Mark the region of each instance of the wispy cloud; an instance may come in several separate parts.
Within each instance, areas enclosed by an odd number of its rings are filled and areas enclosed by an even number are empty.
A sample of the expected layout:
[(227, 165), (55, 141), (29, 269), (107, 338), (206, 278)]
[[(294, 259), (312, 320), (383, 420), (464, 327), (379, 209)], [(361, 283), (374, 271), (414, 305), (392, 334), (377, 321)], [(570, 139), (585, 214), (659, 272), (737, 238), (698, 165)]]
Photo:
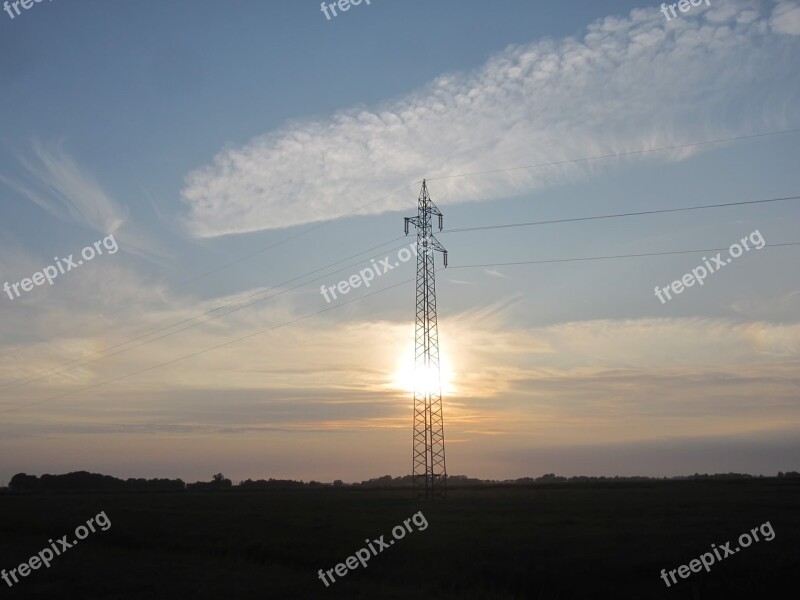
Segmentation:
[(484, 273), (489, 276), (500, 278), (504, 278), (508, 279), (508, 276), (507, 276), (496, 269), (484, 269)]
[(64, 150), (62, 142), (48, 142), (34, 141), (32, 145), (33, 157), (17, 155), (22, 171), (13, 176), (0, 175), (0, 181), (54, 217), (64, 221), (87, 227), (105, 235), (114, 233), (123, 250), (145, 257), (164, 256), (163, 252), (151, 238), (129, 224), (129, 211), (107, 194), (98, 181), (82, 167)]
[[(608, 17), (591, 24), (583, 36), (510, 46), (473, 72), (442, 75), (423, 89), (373, 108), (359, 107), (337, 113), (327, 119), (293, 123), (241, 146), (224, 149), (207, 165), (188, 174), (181, 196), (188, 209), (184, 224), (195, 237), (208, 237), (290, 226), (334, 218), (386, 193), (375, 180), (409, 183), (419, 179), (650, 148), (785, 127), (792, 116), (786, 107), (797, 105), (800, 88), (796, 69), (798, 22), (796, 2), (756, 4), (748, 0), (718, 0), (713, 8), (667, 22), (657, 9), (635, 9), (625, 18)], [(530, 191), (599, 167), (570, 165), (551, 169), (523, 170), (436, 181), (436, 193), (459, 202), (501, 197)], [(368, 215), (407, 207), (409, 199), (398, 195), (358, 211)], [(685, 158), (698, 150), (685, 150), (659, 154), (661, 160)]]
[(5, 183), (46, 211), (57, 218), (87, 226), (98, 232), (107, 233), (115, 233), (128, 217), (128, 211), (108, 196), (94, 178), (84, 172), (64, 150), (61, 142), (50, 142), (46, 143), (35, 141), (33, 145), (35, 159), (30, 159), (22, 156), (18, 157), (26, 172), (26, 184), (12, 178), (0, 176)]

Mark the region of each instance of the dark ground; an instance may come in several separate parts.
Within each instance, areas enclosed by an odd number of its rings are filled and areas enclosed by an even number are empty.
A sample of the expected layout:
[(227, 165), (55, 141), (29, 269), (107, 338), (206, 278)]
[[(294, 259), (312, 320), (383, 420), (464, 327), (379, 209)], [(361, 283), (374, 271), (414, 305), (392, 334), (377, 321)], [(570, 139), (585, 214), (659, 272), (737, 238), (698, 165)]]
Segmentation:
[[(39, 568), (11, 588), (0, 579), (0, 598), (134, 599), (311, 598), (523, 599), (613, 598), (759, 599), (795, 597), (800, 559), (800, 480), (759, 479), (740, 481), (676, 481), (450, 490), (447, 502), (414, 502), (405, 491), (329, 489), (320, 490), (188, 493), (0, 495), (0, 568), (11, 570), (65, 533), (73, 540), (75, 528), (103, 510), (113, 524), (107, 532), (96, 532), (54, 560), (50, 569)], [(415, 531), (326, 589), (316, 571), (331, 569), (364, 545), (364, 538), (391, 537), (391, 529), (421, 508), (430, 526), (424, 531)], [(769, 521), (776, 535), (771, 542), (761, 541), (724, 560), (667, 588), (660, 576), (661, 569), (674, 569), (708, 551), (712, 543), (738, 545), (738, 535)]]

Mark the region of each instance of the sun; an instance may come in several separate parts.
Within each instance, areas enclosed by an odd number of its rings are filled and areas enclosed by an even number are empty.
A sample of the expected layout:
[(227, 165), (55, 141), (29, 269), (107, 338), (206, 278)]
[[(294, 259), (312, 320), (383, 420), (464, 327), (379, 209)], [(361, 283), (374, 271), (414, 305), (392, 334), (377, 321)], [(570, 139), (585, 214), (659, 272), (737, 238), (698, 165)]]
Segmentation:
[(398, 359), (397, 367), (394, 373), (392, 386), (413, 395), (415, 388), (421, 392), (436, 391), (441, 384), (441, 394), (449, 395), (455, 392), (453, 382), (454, 378), (450, 360), (440, 347), (440, 372), (437, 377), (436, 369), (429, 369), (415, 370), (414, 351), (414, 343), (407, 345)]

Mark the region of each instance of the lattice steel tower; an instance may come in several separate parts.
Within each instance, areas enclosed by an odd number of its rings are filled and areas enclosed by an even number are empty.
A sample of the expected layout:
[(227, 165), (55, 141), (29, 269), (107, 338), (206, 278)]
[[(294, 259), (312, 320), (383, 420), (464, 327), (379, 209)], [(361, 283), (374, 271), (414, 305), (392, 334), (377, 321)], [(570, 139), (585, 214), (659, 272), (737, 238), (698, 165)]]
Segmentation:
[(405, 218), (405, 234), (409, 234), (409, 222), (417, 228), (416, 322), (415, 327), (415, 356), (413, 422), (412, 482), (414, 495), (429, 498), (446, 495), (446, 479), (445, 448), (440, 373), (434, 263), (435, 251), (443, 252), (444, 266), (447, 267), (447, 252), (432, 234), (432, 216), (437, 215), (439, 231), (443, 226), (443, 216), (430, 198), (424, 179), (418, 201), (418, 216)]

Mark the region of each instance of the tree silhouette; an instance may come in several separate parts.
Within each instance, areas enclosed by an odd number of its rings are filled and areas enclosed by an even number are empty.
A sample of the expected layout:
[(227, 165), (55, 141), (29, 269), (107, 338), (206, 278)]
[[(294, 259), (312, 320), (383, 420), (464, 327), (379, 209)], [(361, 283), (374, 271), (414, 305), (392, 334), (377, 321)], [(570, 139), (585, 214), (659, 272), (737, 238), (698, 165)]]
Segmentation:
[(212, 487), (220, 489), (224, 489), (231, 488), (232, 484), (231, 480), (226, 478), (221, 472), (217, 474), (213, 475)]

